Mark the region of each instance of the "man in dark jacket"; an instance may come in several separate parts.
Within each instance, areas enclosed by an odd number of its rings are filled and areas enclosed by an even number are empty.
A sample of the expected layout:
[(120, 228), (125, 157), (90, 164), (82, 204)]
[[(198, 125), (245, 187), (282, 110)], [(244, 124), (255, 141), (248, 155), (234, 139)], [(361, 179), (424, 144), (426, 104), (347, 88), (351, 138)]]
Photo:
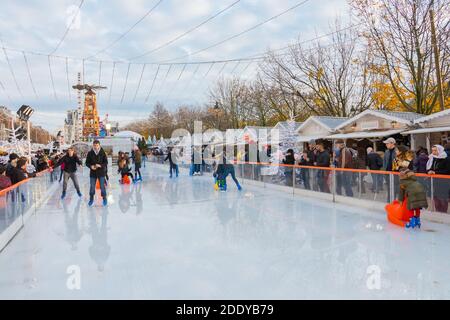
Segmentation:
[[(352, 153), (349, 148), (346, 147), (344, 140), (338, 140), (334, 143), (336, 143), (336, 147), (338, 151), (338, 155), (336, 159), (336, 167), (338, 168), (349, 169), (353, 168), (353, 157)], [(353, 197), (352, 182), (352, 178), (353, 172), (343, 171), (336, 171), (336, 188), (337, 188), (336, 192), (340, 195), (342, 195), (342, 186), (345, 190), (346, 196)]]
[[(142, 163), (142, 153), (138, 147), (136, 146), (134, 150), (133, 158), (135, 167), (135, 180), (138, 181), (138, 180), (142, 181), (142, 176), (140, 170)], [(139, 175), (139, 179), (138, 177)]]
[(178, 158), (176, 153), (172, 146), (168, 148), (168, 153), (164, 160), (164, 162), (168, 160), (169, 160), (170, 168), (169, 167), (170, 178), (172, 178), (172, 173), (174, 170), (177, 178), (179, 174), (178, 163)]
[[(317, 152), (314, 165), (317, 167), (330, 167), (330, 156), (329, 152), (325, 149), (323, 142), (319, 142), (316, 146)], [(328, 182), (329, 171), (327, 170), (317, 170), (317, 182), (319, 187), (319, 191), (322, 192), (330, 193)]]
[(6, 175), (6, 166), (2, 165), (0, 165), (0, 191), (5, 189), (11, 186), (12, 184), (11, 179), (7, 176)]
[(21, 158), (17, 160), (16, 168), (15, 166), (14, 169), (13, 167), (10, 178), (13, 185), (28, 178), (27, 171), (26, 173), (26, 168), (27, 160), (23, 158)]
[(76, 174), (77, 169), (77, 165), (81, 166), (82, 162), (75, 153), (73, 147), (69, 147), (65, 155), (59, 160), (55, 166), (56, 167), (64, 164), (64, 169), (62, 170), (63, 174), (63, 189), (61, 199), (64, 199), (66, 195), (68, 180), (72, 179), (75, 188), (79, 197), (82, 197), (79, 186), (78, 180)]
[(6, 175), (11, 178), (13, 171), (14, 168), (16, 167), (19, 156), (16, 154), (15, 153), (11, 153), (9, 156), (9, 160), (6, 169)]
[(93, 143), (93, 149), (87, 153), (85, 165), (90, 168), (90, 199), (88, 205), (92, 207), (94, 199), (96, 185), (97, 179), (100, 185), (101, 191), (101, 195), (103, 199), (103, 205), (106, 206), (107, 204), (107, 198), (105, 184), (105, 180), (108, 162), (106, 152), (101, 148), (99, 140), (95, 140)]
[[(380, 155), (376, 152), (371, 147), (367, 147), (367, 166), (369, 170), (378, 171), (383, 167), (383, 161)], [(372, 180), (373, 182), (371, 191), (375, 193), (377, 193), (382, 189), (383, 179), (383, 175), (381, 174), (371, 173)]]
[[(394, 160), (396, 157), (396, 140), (391, 137), (382, 142), (385, 144), (386, 148), (383, 161), (383, 167), (385, 171), (393, 171), (393, 164)], [(394, 178), (394, 196), (398, 193), (399, 180), (398, 176), (394, 175), (393, 180)], [(388, 190), (387, 195), (387, 202), (389, 203), (394, 199), (391, 199), (391, 194)], [(390, 179), (389, 175), (385, 175), (386, 183), (389, 187), (389, 179)]]

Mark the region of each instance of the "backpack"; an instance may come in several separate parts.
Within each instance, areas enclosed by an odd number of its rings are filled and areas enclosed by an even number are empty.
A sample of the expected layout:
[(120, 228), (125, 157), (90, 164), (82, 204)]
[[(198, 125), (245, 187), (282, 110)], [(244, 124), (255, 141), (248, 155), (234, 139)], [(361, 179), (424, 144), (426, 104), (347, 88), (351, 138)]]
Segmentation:
[(351, 164), (352, 168), (358, 168), (358, 153), (355, 149), (349, 148), (348, 149), (352, 155), (352, 159)]

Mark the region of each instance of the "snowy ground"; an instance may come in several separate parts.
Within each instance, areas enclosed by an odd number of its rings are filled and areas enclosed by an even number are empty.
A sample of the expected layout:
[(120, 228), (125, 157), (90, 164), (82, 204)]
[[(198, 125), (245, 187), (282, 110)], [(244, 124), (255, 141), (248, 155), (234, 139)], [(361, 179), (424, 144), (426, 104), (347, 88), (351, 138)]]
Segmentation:
[[(147, 165), (143, 182), (134, 186), (119, 186), (117, 176), (113, 176), (109, 190), (110, 205), (104, 209), (99, 203), (88, 209), (86, 196), (79, 201), (70, 186), (68, 199), (59, 200), (60, 190), (56, 191), (25, 227), (0, 254), (0, 299), (34, 298), (85, 299), (303, 299), (316, 298), (333, 299), (450, 298), (450, 226), (424, 222), (422, 231), (405, 230), (387, 223), (384, 214), (306, 198), (246, 185), (242, 192), (238, 192), (230, 180), (228, 193), (215, 192), (211, 176), (190, 177), (183, 174), (177, 179), (169, 179), (166, 170), (153, 163), (151, 170)], [(68, 289), (75, 273), (69, 272), (80, 270), (80, 289)], [(88, 179), (82, 177), (83, 193), (88, 194)]]

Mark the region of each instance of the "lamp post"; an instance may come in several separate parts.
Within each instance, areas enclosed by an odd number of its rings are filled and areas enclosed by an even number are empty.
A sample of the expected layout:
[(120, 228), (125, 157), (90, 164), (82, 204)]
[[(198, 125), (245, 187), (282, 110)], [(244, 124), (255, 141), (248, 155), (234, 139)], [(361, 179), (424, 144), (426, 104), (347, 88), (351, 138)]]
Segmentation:
[(17, 112), (18, 117), (19, 116), (20, 121), (25, 121), (27, 125), (27, 130), (28, 150), (28, 157), (30, 164), (31, 162), (31, 137), (30, 122), (29, 120), (31, 116), (34, 112), (34, 109), (27, 105), (22, 105)]
[(218, 101), (216, 101), (215, 104), (214, 108), (213, 108), (215, 113), (216, 113), (217, 122), (217, 126), (218, 128), (216, 129), (220, 130), (219, 117), (220, 109)]
[(105, 127), (106, 131), (106, 136), (110, 136), (111, 125), (110, 123), (106, 123)]

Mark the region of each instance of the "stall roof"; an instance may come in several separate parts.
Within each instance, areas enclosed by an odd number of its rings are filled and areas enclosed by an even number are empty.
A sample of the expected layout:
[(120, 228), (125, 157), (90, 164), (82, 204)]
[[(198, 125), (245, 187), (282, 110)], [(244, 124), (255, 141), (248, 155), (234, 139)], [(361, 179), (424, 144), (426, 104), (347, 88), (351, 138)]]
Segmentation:
[(450, 126), (445, 126), (447, 127), (440, 127), (428, 128), (424, 128), (406, 131), (402, 132), (402, 135), (415, 134), (426, 133), (441, 132), (450, 131)]
[(422, 115), (412, 112), (398, 112), (382, 110), (376, 110), (368, 109), (351, 118), (349, 118), (344, 122), (339, 125), (336, 129), (337, 130), (341, 129), (351, 124), (357, 120), (367, 115), (371, 115), (382, 118), (392, 121), (396, 121), (400, 123), (408, 124), (412, 124), (414, 120), (419, 119)]
[(326, 137), (328, 139), (362, 139), (367, 138), (384, 137), (394, 135), (399, 133), (403, 131), (404, 130), (389, 130), (385, 131), (378, 131), (359, 132), (343, 133), (331, 135)]
[(314, 121), (327, 130), (331, 132), (333, 131), (344, 122), (349, 118), (340, 117), (324, 116), (311, 116), (304, 122), (298, 127), (297, 132), (304, 128), (310, 121)]
[(419, 118), (414, 121), (414, 124), (419, 124), (425, 122), (441, 117), (446, 116), (450, 116), (450, 109), (449, 109), (442, 111), (431, 114), (427, 116), (424, 116)]
[(299, 142), (308, 142), (312, 140), (317, 140), (325, 138), (327, 136), (319, 135), (317, 136), (299, 136), (296, 141)]

